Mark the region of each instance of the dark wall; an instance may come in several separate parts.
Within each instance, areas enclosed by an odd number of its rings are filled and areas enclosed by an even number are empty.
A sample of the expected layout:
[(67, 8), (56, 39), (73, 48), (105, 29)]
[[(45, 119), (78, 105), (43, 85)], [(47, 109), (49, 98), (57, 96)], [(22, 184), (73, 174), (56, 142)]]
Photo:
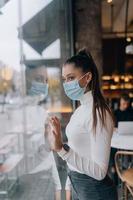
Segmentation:
[(75, 0), (77, 1), (73, 1), (73, 5), (74, 25), (74, 40), (76, 53), (78, 50), (83, 48), (86, 47), (91, 53), (97, 65), (100, 74), (102, 74), (102, 38), (101, 19), (101, 0)]
[(116, 71), (119, 73), (124, 73), (125, 65), (125, 47), (126, 43), (124, 38), (120, 39), (104, 39), (102, 40), (103, 48), (103, 73), (106, 74), (111, 74)]

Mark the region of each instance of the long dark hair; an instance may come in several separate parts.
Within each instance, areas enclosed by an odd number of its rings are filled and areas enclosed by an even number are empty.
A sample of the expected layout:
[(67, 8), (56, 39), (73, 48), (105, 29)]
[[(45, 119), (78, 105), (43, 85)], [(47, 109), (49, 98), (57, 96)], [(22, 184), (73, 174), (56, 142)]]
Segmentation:
[(68, 64), (72, 64), (77, 68), (81, 68), (84, 73), (91, 72), (92, 74), (92, 79), (89, 84), (89, 87), (92, 92), (93, 100), (93, 127), (96, 132), (97, 120), (98, 122), (97, 115), (97, 110), (98, 112), (102, 126), (107, 127), (106, 120), (106, 112), (108, 112), (111, 117), (112, 121), (113, 122), (114, 122), (114, 118), (110, 108), (109, 107), (106, 102), (101, 92), (100, 87), (99, 78), (99, 74), (95, 63), (90, 53), (87, 52), (86, 49), (82, 49), (84, 50), (79, 51), (77, 55), (70, 57), (72, 58), (67, 59), (64, 65)]

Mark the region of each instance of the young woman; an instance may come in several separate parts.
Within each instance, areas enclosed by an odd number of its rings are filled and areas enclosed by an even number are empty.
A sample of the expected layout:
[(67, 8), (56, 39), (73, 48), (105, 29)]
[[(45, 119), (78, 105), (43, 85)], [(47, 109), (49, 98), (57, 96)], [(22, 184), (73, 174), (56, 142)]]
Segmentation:
[(74, 200), (117, 200), (117, 194), (116, 189), (112, 181), (107, 175), (108, 165), (110, 153), (111, 139), (113, 131), (113, 119), (112, 114), (108, 106), (105, 101), (100, 89), (98, 71), (96, 66), (90, 54), (87, 54), (85, 50), (82, 50), (76, 55), (68, 59), (63, 66), (62, 73), (64, 81), (63, 85), (66, 95), (71, 99), (80, 101), (80, 105), (75, 111), (71, 117), (70, 121), (66, 128), (66, 134), (68, 138), (68, 145), (62, 143), (61, 134), (61, 127), (60, 122), (57, 117), (52, 117), (50, 121), (51, 130), (52, 130), (49, 134), (49, 141), (53, 150), (57, 152), (61, 156), (63, 160), (66, 160), (69, 170), (68, 174), (72, 185), (73, 191), (72, 190)]

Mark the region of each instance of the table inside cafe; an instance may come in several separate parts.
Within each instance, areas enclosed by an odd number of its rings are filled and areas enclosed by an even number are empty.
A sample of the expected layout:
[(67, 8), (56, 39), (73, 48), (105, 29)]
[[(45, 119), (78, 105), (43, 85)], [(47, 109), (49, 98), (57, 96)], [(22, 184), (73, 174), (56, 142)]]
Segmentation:
[(124, 134), (126, 135), (120, 135), (122, 134), (118, 133), (117, 128), (114, 132), (111, 143), (111, 147), (114, 148), (123, 150), (127, 150), (128, 152), (128, 150), (133, 151), (133, 134), (128, 135)]

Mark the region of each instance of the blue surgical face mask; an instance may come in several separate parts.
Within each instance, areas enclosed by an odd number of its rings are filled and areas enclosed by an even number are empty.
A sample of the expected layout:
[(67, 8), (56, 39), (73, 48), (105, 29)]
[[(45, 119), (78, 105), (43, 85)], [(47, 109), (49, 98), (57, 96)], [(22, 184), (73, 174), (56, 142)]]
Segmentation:
[(79, 80), (83, 78), (87, 73), (79, 79), (77, 80), (78, 79), (69, 82), (63, 83), (64, 90), (66, 94), (70, 99), (75, 100), (80, 100), (83, 95), (84, 95), (86, 88), (87, 84), (86, 86), (82, 88), (79, 84)]
[(44, 95), (45, 99), (48, 95), (48, 85), (49, 84), (40, 82), (34, 81), (33, 80), (31, 88), (29, 92), (29, 94), (34, 96), (35, 95)]

